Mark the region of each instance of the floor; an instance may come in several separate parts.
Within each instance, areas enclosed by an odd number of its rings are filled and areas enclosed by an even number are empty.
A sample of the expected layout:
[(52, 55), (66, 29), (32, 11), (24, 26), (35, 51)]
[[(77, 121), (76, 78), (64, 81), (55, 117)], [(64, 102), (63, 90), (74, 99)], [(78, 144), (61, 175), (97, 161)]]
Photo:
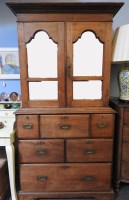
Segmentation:
[[(120, 190), (116, 195), (116, 196), (115, 200), (129, 200), (129, 184), (121, 184)], [(84, 199), (87, 200), (92, 200), (92, 199)], [(10, 197), (9, 200), (12, 200)], [(93, 200), (96, 200), (94, 198)], [(48, 198), (47, 200), (49, 200)], [(55, 199), (54, 198), (54, 200), (55, 200)]]

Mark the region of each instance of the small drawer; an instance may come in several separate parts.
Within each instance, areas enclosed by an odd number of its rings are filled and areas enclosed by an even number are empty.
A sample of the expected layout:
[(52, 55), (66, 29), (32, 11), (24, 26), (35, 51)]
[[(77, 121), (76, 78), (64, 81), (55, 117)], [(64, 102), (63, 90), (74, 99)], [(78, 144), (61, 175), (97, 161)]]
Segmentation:
[(40, 133), (42, 138), (69, 138), (88, 137), (89, 135), (89, 115), (44, 115), (40, 116)]
[(20, 163), (32, 163), (57, 162), (64, 162), (64, 141), (60, 139), (51, 140), (51, 139), (49, 140), (19, 140), (18, 144), (19, 158)]
[(28, 164), (20, 165), (20, 181), (21, 190), (25, 192), (29, 192), (27, 191), (34, 192), (32, 191), (39, 192), (59, 192), (64, 191), (62, 192), (74, 191), (78, 192), (79, 191), (100, 191), (110, 190), (111, 180), (110, 181), (111, 173), (111, 164), (101, 163), (97, 163), (93, 164), (89, 163), (90, 164), (36, 164), (30, 165)]
[(112, 149), (113, 141), (110, 139), (96, 139), (92, 140), (78, 139), (79, 140), (69, 139), (71, 140), (67, 140), (67, 158), (67, 162), (99, 162), (103, 161), (104, 162), (108, 162), (112, 160)]
[(126, 182), (129, 181), (129, 161), (122, 161), (121, 170), (121, 180)]
[(126, 124), (129, 124), (129, 108), (125, 108), (124, 113), (124, 117), (123, 115), (124, 119), (124, 123)]
[(123, 161), (128, 160), (129, 160), (129, 142), (123, 142), (122, 153), (122, 159)]
[(128, 141), (129, 143), (129, 126), (125, 125), (123, 127), (123, 141)]
[(38, 115), (17, 115), (16, 119), (18, 120), (16, 120), (17, 124), (16, 122), (17, 131), (16, 131), (18, 139), (19, 138), (27, 138), (25, 139), (29, 138), (27, 139), (34, 138), (38, 138), (39, 136), (39, 130)]
[(91, 133), (92, 137), (99, 138), (109, 138), (113, 137), (114, 131), (114, 115), (112, 114), (92, 114), (91, 129)]

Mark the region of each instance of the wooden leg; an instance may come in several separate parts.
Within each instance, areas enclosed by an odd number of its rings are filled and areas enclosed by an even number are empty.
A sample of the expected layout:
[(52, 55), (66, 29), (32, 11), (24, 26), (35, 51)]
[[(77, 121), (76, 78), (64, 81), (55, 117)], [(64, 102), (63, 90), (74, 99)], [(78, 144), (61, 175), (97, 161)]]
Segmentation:
[(15, 181), (15, 158), (14, 147), (12, 143), (10, 146), (6, 146), (6, 152), (8, 165), (9, 177), (10, 184), (11, 196), (12, 200), (18, 200), (16, 192)]

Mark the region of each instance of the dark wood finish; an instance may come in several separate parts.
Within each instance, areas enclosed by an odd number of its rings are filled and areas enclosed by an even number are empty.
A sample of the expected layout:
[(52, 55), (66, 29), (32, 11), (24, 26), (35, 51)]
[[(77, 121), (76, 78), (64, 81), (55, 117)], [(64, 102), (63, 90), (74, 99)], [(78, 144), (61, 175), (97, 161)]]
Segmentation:
[(19, 140), (18, 146), (19, 154), (19, 159), (20, 163), (41, 163), (58, 162), (64, 162), (64, 141), (59, 139), (54, 140), (48, 139), (50, 140)]
[[(28, 2), (24, 1), (20, 2), (12, 1), (6, 1), (8, 7), (17, 15), (18, 23), (19, 45), (20, 60), (21, 74), (21, 82), (22, 104), (23, 107), (58, 107), (99, 106), (108, 106), (109, 99), (110, 77), (111, 52), (112, 30), (112, 18), (118, 11), (123, 4), (124, 3), (87, 3), (89, 2), (81, 3), (77, 3), (41, 2)], [(53, 42), (57, 43), (58, 49), (58, 59), (57, 63), (58, 71), (58, 100), (29, 100), (29, 83), (33, 80), (28, 78), (28, 74), (27, 51), (26, 44), (32, 40), (37, 32), (42, 30), (48, 33), (49, 38), (53, 40)], [(98, 39), (104, 44), (103, 53), (103, 58), (102, 77), (93, 77), (95, 76), (87, 77), (74, 77), (72, 68), (73, 62), (73, 43), (78, 40), (84, 32), (91, 30)], [(77, 81), (86, 80), (102, 80), (102, 98), (95, 100), (85, 99), (87, 100), (79, 100), (73, 99), (73, 82), (76, 78)], [(68, 57), (70, 60), (71, 67), (70, 72), (71, 76), (68, 75), (67, 62)], [(46, 80), (52, 81), (49, 76)], [(32, 79), (36, 81), (35, 82), (39, 81), (38, 77), (37, 79)], [(45, 79), (40, 79), (41, 82)]]
[[(96, 200), (114, 200), (114, 195), (112, 188), (112, 167), (114, 120), (115, 111), (108, 106), (109, 102), (109, 91), (110, 75), (111, 53), (112, 27), (112, 18), (124, 3), (63, 3), (41, 2), (11, 1), (7, 0), (7, 4), (12, 11), (17, 15), (19, 40), (19, 45), (21, 76), (22, 108), (16, 111), (16, 132), (19, 161), (18, 163), (19, 175), (19, 189), (18, 194), (19, 200), (34, 200), (46, 198), (96, 198)], [(26, 44), (32, 40), (38, 31), (45, 31), (53, 42), (58, 45), (57, 66), (58, 76), (55, 78), (47, 77), (43, 78), (29, 77), (28, 74), (27, 51)], [(85, 31), (92, 31), (97, 39), (104, 45), (103, 52), (103, 64), (101, 76), (73, 76), (73, 45), (82, 35)], [(33, 100), (29, 99), (29, 82), (39, 82), (41, 81), (58, 81), (58, 99), (54, 100)], [(73, 99), (73, 85), (74, 81), (88, 81), (90, 80), (98, 80), (102, 81), (102, 98), (90, 100), (91, 99)]]
[(51, 115), (41, 115), (40, 120), (40, 134), (42, 138), (77, 138), (82, 137), (84, 138), (89, 136), (89, 115), (55, 115), (49, 116)]
[(41, 1), (37, 1), (35, 2), (30, 0), (26, 2), (26, 1), (17, 2), (17, 0), (6, 0), (6, 3), (8, 6), (16, 15), (22, 13), (31, 13), (29, 14), (36, 13), (75, 13), (73, 14), (80, 13), (89, 13), (89, 14), (93, 13), (97, 14), (98, 13), (103, 13), (101, 14), (107, 13), (115, 15), (118, 11), (123, 5), (124, 3), (119, 2), (115, 3), (114, 2), (112, 3), (97, 3), (92, 3), (88, 2), (83, 3), (73, 2), (75, 3), (70, 2), (68, 3), (50, 2), (45, 2), (45, 1), (41, 3)]
[(114, 115), (110, 114), (94, 114), (92, 115), (91, 124), (91, 133), (92, 137), (103, 138), (101, 137), (106, 138), (111, 137), (112, 139), (114, 132)]
[(111, 98), (110, 103), (111, 107), (115, 109), (117, 111), (115, 125), (115, 132), (114, 157), (114, 170), (113, 177), (114, 181), (115, 189), (117, 192), (119, 190), (119, 186), (120, 182), (129, 182), (129, 142), (129, 104), (127, 103), (123, 103), (117, 98)]
[(39, 198), (42, 200), (45, 198), (60, 198), (58, 199), (64, 198), (68, 199), (69, 198), (73, 199), (74, 198), (79, 198), (77, 199), (84, 198), (93, 198), (101, 200), (114, 200), (114, 195), (113, 191), (104, 192), (94, 191), (90, 192), (92, 191), (82, 192), (48, 192), (32, 193), (28, 192), (24, 193), (25, 192), (20, 191), (18, 195), (19, 199), (22, 200), (32, 200), (32, 196), (33, 198), (33, 200), (37, 200)]
[(10, 191), (9, 178), (8, 173), (8, 169), (7, 162), (6, 158), (0, 158), (0, 200), (5, 200), (8, 196), (9, 198)]
[(67, 158), (67, 162), (111, 162), (112, 160), (112, 151), (109, 151), (109, 149), (112, 149), (113, 143), (112, 139), (106, 140), (108, 139), (103, 139), (99, 140), (99, 139), (82, 139), (74, 140), (76, 139), (70, 140), (72, 139), (68, 140), (67, 141), (66, 146)]
[(39, 164), (31, 165), (23, 164), (25, 165), (20, 165), (20, 174), (21, 186), (21, 190), (27, 192), (27, 191), (34, 192), (32, 191), (39, 192), (46, 191), (46, 192), (50, 191), (51, 192), (62, 192), (60, 191), (68, 192), (73, 191), (77, 192), (79, 191), (84, 192), (85, 190), (90, 191), (97, 191), (101, 190), (102, 187), (104, 192), (104, 190), (110, 190), (111, 185), (110, 184), (111, 168), (111, 164), (103, 164), (105, 163), (99, 164), (93, 164), (88, 164), (45, 164), (43, 165)]
[(18, 138), (38, 138), (39, 136), (39, 128), (38, 115), (21, 115), (23, 116), (18, 116), (17, 119), (17, 124), (16, 124), (18, 132), (17, 133)]

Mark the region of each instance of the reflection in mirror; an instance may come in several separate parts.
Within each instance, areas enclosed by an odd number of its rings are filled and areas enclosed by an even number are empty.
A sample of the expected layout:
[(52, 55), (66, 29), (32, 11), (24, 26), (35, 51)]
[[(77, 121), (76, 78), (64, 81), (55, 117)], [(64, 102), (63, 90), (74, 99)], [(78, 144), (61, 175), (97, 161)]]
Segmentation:
[(57, 44), (54, 43), (52, 39), (49, 38), (48, 34), (44, 31), (40, 31), (36, 33), (34, 39), (33, 39), (26, 45), (27, 47), (28, 68), (28, 75), (29, 77), (42, 78), (53, 77), (57, 77)]
[(102, 76), (102, 72), (103, 54), (103, 45), (96, 37), (94, 33), (90, 31), (87, 31), (82, 34), (81, 38), (76, 41), (73, 45), (73, 75), (76, 76)]
[(29, 99), (32, 100), (57, 100), (58, 98), (58, 85), (57, 81), (43, 81), (39, 82), (29, 82)]
[(73, 98), (76, 99), (92, 99), (90, 100), (97, 99), (101, 99), (102, 97), (102, 81), (94, 80), (96, 81), (78, 81), (80, 82), (74, 81), (73, 84)]

